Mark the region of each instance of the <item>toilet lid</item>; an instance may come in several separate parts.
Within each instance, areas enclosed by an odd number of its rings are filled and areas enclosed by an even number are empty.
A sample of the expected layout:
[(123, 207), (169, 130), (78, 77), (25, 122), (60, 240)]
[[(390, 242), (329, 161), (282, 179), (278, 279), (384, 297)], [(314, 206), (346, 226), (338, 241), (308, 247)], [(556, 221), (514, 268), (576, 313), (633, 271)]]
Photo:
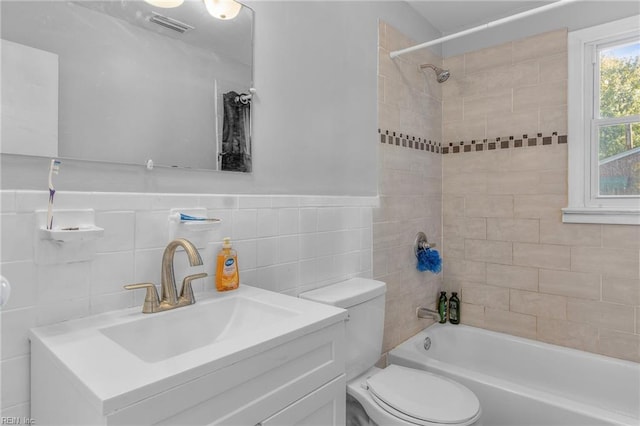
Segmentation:
[(394, 365), (390, 365), (380, 372), (367, 379), (369, 392), (379, 405), (387, 411), (400, 417), (418, 424), (440, 423), (445, 424), (456, 424), (465, 423), (478, 416), (480, 409), (480, 404), (474, 393), (461, 384), (447, 378), (424, 371)]

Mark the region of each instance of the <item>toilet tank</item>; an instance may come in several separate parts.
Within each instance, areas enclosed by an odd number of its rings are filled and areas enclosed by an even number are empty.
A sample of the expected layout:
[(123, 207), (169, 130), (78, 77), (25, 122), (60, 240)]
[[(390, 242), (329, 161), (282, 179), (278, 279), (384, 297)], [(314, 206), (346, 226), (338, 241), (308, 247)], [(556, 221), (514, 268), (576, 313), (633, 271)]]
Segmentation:
[(363, 278), (353, 278), (339, 283), (300, 294), (299, 297), (317, 302), (331, 305), (348, 310), (348, 319), (346, 323), (346, 334), (347, 350), (346, 367), (347, 381), (363, 373), (374, 365), (378, 360), (381, 354), (384, 323), (385, 299), (386, 284), (384, 282)]

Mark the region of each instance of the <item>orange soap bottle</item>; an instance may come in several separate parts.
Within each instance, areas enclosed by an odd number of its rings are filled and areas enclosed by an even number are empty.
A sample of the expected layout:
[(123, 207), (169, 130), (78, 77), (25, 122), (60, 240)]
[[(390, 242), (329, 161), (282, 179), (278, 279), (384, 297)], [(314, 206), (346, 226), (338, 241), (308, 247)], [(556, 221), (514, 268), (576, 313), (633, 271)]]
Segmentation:
[(217, 257), (216, 280), (216, 289), (219, 291), (225, 291), (237, 289), (239, 286), (239, 274), (237, 256), (237, 252), (232, 249), (230, 238), (227, 237), (223, 239), (223, 246)]

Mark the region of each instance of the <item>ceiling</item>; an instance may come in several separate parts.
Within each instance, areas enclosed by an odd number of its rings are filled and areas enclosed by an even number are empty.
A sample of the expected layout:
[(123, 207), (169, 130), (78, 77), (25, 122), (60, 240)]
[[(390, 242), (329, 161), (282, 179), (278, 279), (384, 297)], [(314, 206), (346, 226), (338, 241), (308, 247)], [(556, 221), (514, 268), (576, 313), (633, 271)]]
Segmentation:
[(415, 0), (407, 2), (424, 17), (437, 29), (445, 35), (486, 23), (547, 4), (553, 1), (498, 1), (468, 0), (464, 1), (452, 0)]
[[(445, 42), (440, 46), (443, 57), (448, 57), (557, 29), (563, 28), (572, 31), (640, 14), (640, 0), (577, 0), (553, 9)], [(523, 0), (407, 0), (408, 4), (427, 20), (433, 27), (443, 35), (448, 35), (555, 2), (550, 0), (537, 1)]]

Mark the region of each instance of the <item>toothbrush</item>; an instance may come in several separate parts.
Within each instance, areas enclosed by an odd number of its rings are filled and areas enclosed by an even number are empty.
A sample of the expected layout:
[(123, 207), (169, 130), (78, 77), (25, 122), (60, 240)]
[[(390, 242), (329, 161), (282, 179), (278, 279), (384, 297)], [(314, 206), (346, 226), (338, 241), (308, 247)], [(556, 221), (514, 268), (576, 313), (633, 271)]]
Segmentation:
[(220, 220), (221, 219), (212, 218), (208, 218), (196, 217), (184, 214), (185, 213), (180, 213), (180, 221), (184, 222), (185, 221), (192, 221), (213, 222), (219, 222)]
[(59, 160), (52, 159), (51, 162), (48, 181), (49, 193), (49, 198), (47, 218), (47, 222), (46, 229), (52, 229), (53, 219), (53, 203), (55, 191), (53, 184), (52, 178), (54, 174), (57, 175), (59, 171), (59, 167), (61, 163)]

